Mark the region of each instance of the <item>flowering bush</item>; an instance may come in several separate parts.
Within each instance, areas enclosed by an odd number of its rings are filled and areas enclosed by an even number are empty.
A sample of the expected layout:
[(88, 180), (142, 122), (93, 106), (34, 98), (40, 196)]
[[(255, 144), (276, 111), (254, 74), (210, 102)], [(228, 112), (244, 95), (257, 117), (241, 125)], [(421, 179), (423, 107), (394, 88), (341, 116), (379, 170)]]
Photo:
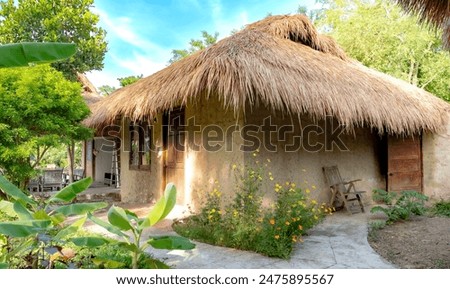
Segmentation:
[[(199, 214), (195, 215), (190, 218), (175, 224), (174, 228), (180, 234), (187, 237), (212, 244), (257, 252), (269, 256), (284, 258), (289, 257), (295, 243), (302, 242), (302, 236), (311, 228), (322, 220), (324, 215), (332, 212), (324, 204), (320, 205), (314, 200), (309, 197), (310, 189), (308, 188), (303, 191), (292, 182), (276, 183), (271, 172), (264, 173), (271, 160), (267, 160), (267, 164), (261, 165), (257, 160), (254, 167), (247, 167), (239, 169), (236, 165), (232, 166), (237, 178), (237, 184), (233, 200), (226, 202), (218, 187), (207, 194)], [(263, 198), (265, 193), (262, 189), (262, 183), (265, 176), (274, 183), (274, 191), (276, 195), (276, 199), (270, 207), (263, 207)], [(315, 190), (315, 185), (310, 188)]]

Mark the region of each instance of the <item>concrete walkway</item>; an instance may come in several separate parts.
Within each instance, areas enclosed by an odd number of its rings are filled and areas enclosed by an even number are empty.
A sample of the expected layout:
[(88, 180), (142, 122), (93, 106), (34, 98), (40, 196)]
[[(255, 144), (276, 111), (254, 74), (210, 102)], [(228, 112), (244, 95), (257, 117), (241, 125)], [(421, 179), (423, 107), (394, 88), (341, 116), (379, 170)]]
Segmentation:
[[(174, 250), (162, 250), (148, 249), (148, 253), (174, 267), (178, 269), (270, 269), (323, 269), (330, 268), (334, 269), (349, 268), (396, 268), (391, 264), (387, 262), (372, 249), (367, 240), (368, 228), (370, 213), (349, 215), (339, 212), (326, 218), (324, 222), (318, 225), (309, 232), (309, 236), (304, 236), (304, 243), (298, 243), (289, 260), (266, 257), (255, 253), (210, 245), (196, 242), (196, 248), (190, 251)], [(145, 235), (162, 235), (175, 234), (171, 228), (171, 220), (165, 220), (155, 228), (150, 228)]]

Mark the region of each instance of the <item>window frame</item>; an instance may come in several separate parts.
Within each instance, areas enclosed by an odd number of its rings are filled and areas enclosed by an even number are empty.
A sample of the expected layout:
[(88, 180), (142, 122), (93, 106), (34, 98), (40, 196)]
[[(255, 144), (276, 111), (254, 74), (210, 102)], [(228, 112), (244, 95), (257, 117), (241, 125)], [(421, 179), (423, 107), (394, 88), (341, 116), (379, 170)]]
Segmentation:
[[(131, 121), (129, 125), (129, 170), (150, 170), (152, 162), (152, 153), (151, 149), (152, 141), (152, 129), (150, 125), (147, 121), (143, 121), (135, 122)], [(148, 153), (149, 157), (147, 163), (142, 162)], [(135, 145), (135, 141), (137, 141), (137, 149), (132, 147)], [(136, 153), (137, 155), (138, 162), (135, 164)], [(137, 140), (135, 135), (137, 132)], [(148, 140), (145, 139), (148, 138)]]

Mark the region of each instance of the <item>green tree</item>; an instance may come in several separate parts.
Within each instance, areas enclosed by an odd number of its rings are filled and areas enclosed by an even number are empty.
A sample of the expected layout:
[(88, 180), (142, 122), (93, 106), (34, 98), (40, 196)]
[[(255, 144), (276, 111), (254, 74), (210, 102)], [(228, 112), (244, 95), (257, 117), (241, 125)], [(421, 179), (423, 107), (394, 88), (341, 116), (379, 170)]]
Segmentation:
[(121, 78), (118, 78), (118, 80), (120, 84), (121, 87), (124, 87), (133, 83), (143, 78), (143, 77), (142, 73), (141, 75), (133, 76), (129, 76)]
[(82, 140), (91, 136), (91, 130), (79, 124), (89, 114), (89, 110), (81, 95), (81, 89), (80, 84), (66, 80), (63, 74), (47, 65), (40, 65), (33, 67), (10, 69), (0, 69), (0, 120), (0, 167), (5, 175), (17, 184), (24, 188), (34, 173), (35, 168), (39, 166), (49, 148), (61, 143), (67, 144), (74, 140)]
[(422, 88), (446, 100), (450, 100), (450, 55), (442, 50), (441, 37), (436, 32), (419, 25), (416, 17), (404, 14), (393, 2), (384, 0), (344, 0), (328, 1), (322, 0), (326, 6), (316, 23), (322, 30), (331, 34), (345, 50), (349, 56), (358, 60), (365, 65), (404, 80), (412, 84)]
[(170, 65), (171, 64), (183, 58), (192, 54), (197, 51), (201, 50), (217, 42), (217, 41), (219, 34), (220, 33), (216, 32), (212, 35), (205, 31), (202, 31), (202, 39), (191, 39), (189, 43), (190, 47), (187, 49), (176, 49), (172, 50), (172, 57), (169, 61)]
[(93, 4), (93, 0), (63, 0), (59, 1), (47, 0), (9, 0), (0, 2), (0, 43), (27, 42), (58, 42), (73, 43), (77, 44), (77, 53), (72, 57), (65, 61), (54, 63), (51, 65), (58, 70), (63, 72), (65, 76), (72, 80), (76, 80), (76, 72), (82, 73), (92, 70), (98, 70), (103, 68), (103, 62), (106, 51), (105, 31), (97, 26), (100, 17), (89, 11)]
[(103, 85), (99, 87), (98, 90), (100, 94), (100, 95), (105, 96), (110, 95), (114, 90), (115, 92), (116, 88), (108, 85)]

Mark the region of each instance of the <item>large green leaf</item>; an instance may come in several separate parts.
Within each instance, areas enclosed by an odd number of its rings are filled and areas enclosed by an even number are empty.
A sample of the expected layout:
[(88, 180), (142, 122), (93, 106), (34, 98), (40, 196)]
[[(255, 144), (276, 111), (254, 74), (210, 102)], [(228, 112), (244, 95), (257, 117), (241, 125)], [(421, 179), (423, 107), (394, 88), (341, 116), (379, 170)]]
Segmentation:
[(108, 221), (114, 226), (124, 231), (127, 231), (133, 229), (133, 227), (130, 222), (124, 209), (123, 209), (119, 207), (111, 206), (111, 207), (108, 212)]
[(105, 202), (99, 202), (95, 203), (78, 203), (62, 206), (61, 206), (54, 211), (62, 214), (66, 216), (78, 215), (82, 215), (99, 209), (105, 208), (108, 204)]
[(141, 224), (140, 227), (141, 228), (149, 227), (154, 225), (164, 218), (168, 215), (175, 205), (176, 201), (176, 193), (177, 193), (175, 185), (172, 183), (168, 183), (165, 189), (164, 195), (155, 205)]
[(124, 263), (113, 260), (105, 259), (97, 257), (94, 258), (90, 260), (99, 267), (101, 267), (109, 269), (117, 269), (122, 267), (126, 265)]
[(110, 240), (107, 239), (102, 237), (79, 237), (75, 238), (71, 238), (70, 241), (74, 243), (76, 245), (82, 247), (90, 247), (90, 248), (94, 247), (98, 247), (110, 243)]
[(183, 237), (177, 236), (163, 236), (161, 237), (155, 237), (147, 241), (148, 244), (157, 249), (178, 250), (190, 250), (195, 248), (195, 244), (193, 244), (190, 240)]
[(76, 50), (76, 45), (71, 43), (58, 43), (52, 42), (44, 43), (40, 43), (22, 42), (24, 43), (19, 43), (0, 45), (0, 67), (10, 67), (27, 66), (31, 63), (42, 63), (56, 61), (65, 59), (75, 54)]
[(108, 231), (119, 236), (123, 237), (127, 237), (129, 236), (124, 233), (118, 228), (114, 226), (109, 223), (102, 220), (92, 215), (93, 214), (88, 214), (88, 218), (96, 224), (102, 227)]
[(39, 210), (33, 213), (33, 218), (37, 220), (52, 220), (52, 219), (45, 210), (41, 209), (42, 210)]
[(0, 223), (0, 233), (12, 237), (27, 237), (37, 233), (43, 229), (47, 228), (51, 225), (51, 221), (47, 220), (30, 220), (28, 221), (14, 221), (4, 222)]
[(14, 210), (14, 203), (8, 201), (2, 200), (0, 202), (0, 211), (10, 217), (16, 217), (17, 215), (17, 214)]
[(91, 177), (86, 178), (73, 183), (63, 189), (53, 196), (48, 200), (49, 203), (54, 202), (70, 202), (74, 200), (78, 194), (84, 191), (91, 185), (93, 181)]
[(148, 259), (144, 262), (148, 265), (149, 269), (170, 269), (170, 266), (156, 259)]
[(0, 190), (2, 190), (5, 194), (14, 199), (17, 200), (21, 201), (27, 204), (36, 204), (36, 202), (23, 193), (20, 189), (10, 182), (2, 175), (0, 175)]
[(0, 263), (0, 269), (8, 269), (9, 267), (10, 266), (6, 263)]
[(13, 208), (14, 206), (14, 211), (16, 212), (19, 219), (22, 220), (32, 220), (33, 218), (33, 217), (30, 211), (23, 206), (20, 202), (15, 202)]
[(87, 218), (87, 216), (85, 216), (77, 220), (69, 226), (66, 227), (58, 232), (54, 239), (59, 240), (64, 238), (76, 232), (81, 229), (81, 228), (84, 224)]

